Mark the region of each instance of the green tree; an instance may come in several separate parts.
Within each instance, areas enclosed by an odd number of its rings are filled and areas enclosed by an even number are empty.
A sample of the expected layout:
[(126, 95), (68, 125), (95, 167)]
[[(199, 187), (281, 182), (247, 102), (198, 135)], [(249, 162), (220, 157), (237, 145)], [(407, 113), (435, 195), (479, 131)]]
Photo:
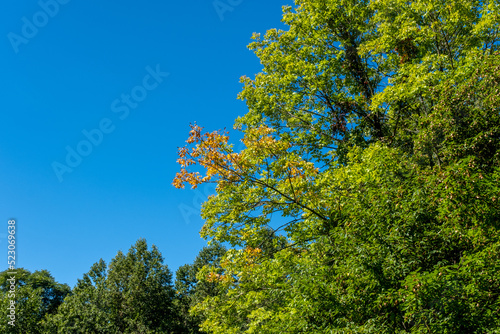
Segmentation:
[(103, 260), (93, 265), (90, 271), (79, 280), (71, 296), (67, 297), (56, 315), (49, 318), (46, 324), (46, 331), (53, 333), (173, 333), (175, 318), (173, 307), (174, 290), (172, 284), (172, 275), (167, 266), (163, 264), (163, 258), (155, 245), (149, 251), (145, 239), (140, 239), (132, 246), (127, 254), (120, 252), (113, 258), (108, 267)]
[[(192, 309), (204, 315), (203, 330), (215, 333), (492, 333), (500, 327), (499, 223), (500, 163), (500, 66), (499, 43), (500, 3), (496, 0), (485, 1), (399, 0), (297, 0), (295, 8), (284, 7), (283, 22), (289, 26), (287, 31), (270, 30), (262, 37), (256, 34), (251, 45), (264, 67), (254, 79), (244, 77), (240, 98), (246, 101), (249, 113), (237, 119), (235, 127), (243, 132), (245, 149), (235, 153), (226, 132), (203, 133), (199, 126), (192, 126), (187, 146), (178, 151), (181, 170), (173, 181), (176, 187), (215, 181), (218, 192), (204, 204), (202, 236), (232, 245), (217, 270), (202, 270), (198, 277), (218, 284), (224, 294), (206, 298)], [(267, 252), (260, 246), (271, 227), (279, 237), (274, 252)], [(273, 214), (288, 219), (286, 224), (274, 224)], [(192, 170), (192, 164), (206, 168), (204, 176)]]
[(182, 266), (177, 270), (176, 275), (175, 287), (176, 293), (176, 304), (179, 314), (180, 323), (178, 333), (199, 333), (199, 327), (202, 321), (202, 317), (198, 316), (193, 316), (189, 311), (193, 306), (201, 302), (208, 297), (213, 297), (219, 295), (220, 291), (216, 283), (197, 279), (197, 274), (203, 267), (216, 268), (220, 268), (220, 261), (226, 252), (226, 248), (219, 244), (215, 243), (205, 247), (201, 250), (192, 264), (187, 264)]
[[(0, 273), (0, 288), (1, 294), (0, 309), (0, 313), (3, 320), (0, 324), (0, 332), (5, 333), (40, 333), (41, 324), (45, 317), (55, 313), (65, 297), (70, 293), (70, 289), (69, 285), (57, 283), (48, 271), (44, 270), (32, 272), (22, 268), (14, 270), (7, 270)], [(15, 326), (9, 325), (8, 321), (12, 320), (7, 317), (10, 313), (9, 307), (12, 300), (15, 300), (15, 317), (14, 322)], [(15, 290), (11, 291), (11, 286), (14, 281)], [(9, 274), (9, 272), (15, 272), (15, 274)]]

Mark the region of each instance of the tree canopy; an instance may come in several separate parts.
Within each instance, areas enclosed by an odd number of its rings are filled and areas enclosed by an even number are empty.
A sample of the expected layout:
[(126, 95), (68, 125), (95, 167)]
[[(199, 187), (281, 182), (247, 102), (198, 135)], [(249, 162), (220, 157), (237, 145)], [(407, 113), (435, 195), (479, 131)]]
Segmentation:
[(190, 313), (190, 309), (197, 304), (201, 302), (207, 297), (214, 297), (221, 294), (218, 283), (204, 280), (198, 280), (197, 275), (200, 270), (205, 267), (209, 267), (215, 270), (220, 269), (220, 261), (226, 252), (226, 248), (219, 244), (215, 243), (202, 249), (192, 264), (187, 264), (182, 266), (177, 270), (176, 275), (175, 287), (176, 293), (176, 308), (180, 322), (177, 333), (199, 333), (199, 325), (201, 324), (203, 317), (194, 315)]
[(163, 264), (163, 257), (154, 245), (150, 251), (145, 240), (140, 238), (130, 249), (126, 255), (120, 252), (114, 257), (108, 266), (102, 259), (93, 265), (90, 271), (79, 280), (71, 296), (67, 297), (55, 315), (48, 318), (45, 329), (50, 333), (173, 333), (176, 321), (173, 305), (174, 291), (172, 284), (172, 275), (167, 266)]
[[(60, 305), (71, 290), (68, 285), (57, 283), (49, 272), (45, 270), (31, 272), (23, 268), (17, 268), (14, 275), (10, 274), (13, 270), (6, 270), (0, 273), (0, 313), (3, 320), (0, 324), (0, 332), (5, 333), (20, 334), (31, 333), (35, 334), (42, 333), (41, 329), (41, 325), (45, 317), (55, 313)], [(15, 300), (15, 326), (9, 325), (7, 315), (10, 313), (8, 308), (10, 304), (11, 300)], [(11, 277), (15, 277), (15, 290), (10, 294)]]
[[(222, 294), (207, 297), (193, 307), (193, 312), (204, 316), (203, 331), (215, 333), (494, 333), (500, 326), (499, 196), (500, 192), (500, 107), (499, 1), (441, 0), (412, 1), (390, 0), (297, 0), (294, 7), (284, 7), (283, 21), (288, 30), (269, 30), (265, 35), (255, 34), (249, 47), (259, 58), (264, 69), (253, 78), (242, 77), (243, 89), (239, 96), (248, 106), (247, 114), (237, 119), (234, 127), (243, 133), (244, 150), (235, 151), (227, 131), (204, 132), (199, 125), (192, 125), (186, 147), (178, 149), (181, 169), (173, 181), (177, 188), (215, 182), (217, 192), (204, 203), (202, 237), (232, 245), (217, 268), (201, 269), (199, 279), (219, 284)], [(262, 245), (268, 241), (270, 228), (274, 234), (272, 251), (264, 251)], [(283, 218), (276, 225), (273, 216)]]
[[(177, 270), (175, 286), (172, 282), (172, 275), (158, 249), (154, 246), (149, 250), (145, 239), (139, 239), (130, 249), (126, 255), (120, 250), (108, 265), (101, 259), (91, 266), (90, 270), (79, 279), (77, 284), (72, 290), (68, 285), (57, 283), (47, 270), (33, 272), (20, 268), (13, 274), (8, 270), (0, 273), (0, 298), (1, 312), (6, 320), (10, 310), (11, 301), (15, 300), (15, 320), (12, 325), (5, 321), (0, 324), (1, 333), (23, 333), (44, 334), (63, 333), (163, 333), (199, 333), (199, 327), (204, 318), (190, 313), (189, 309), (209, 296), (213, 297), (222, 293), (217, 282), (209, 282), (197, 279), (197, 273), (205, 266), (220, 268), (220, 260), (226, 251), (225, 247), (216, 243), (203, 248), (192, 264), (183, 265)], [(12, 277), (15, 277), (15, 290), (11, 290)]]

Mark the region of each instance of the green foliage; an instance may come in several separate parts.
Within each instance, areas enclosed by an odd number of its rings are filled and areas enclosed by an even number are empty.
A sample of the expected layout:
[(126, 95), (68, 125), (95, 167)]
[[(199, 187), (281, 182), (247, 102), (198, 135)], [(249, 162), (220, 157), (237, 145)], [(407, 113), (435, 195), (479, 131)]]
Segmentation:
[(189, 264), (179, 267), (176, 273), (175, 290), (176, 288), (176, 306), (179, 313), (180, 322), (177, 333), (199, 333), (199, 327), (202, 321), (201, 316), (194, 316), (189, 313), (189, 309), (198, 303), (202, 301), (207, 297), (213, 297), (219, 294), (218, 286), (215, 282), (199, 281), (196, 277), (197, 273), (205, 266), (216, 268), (220, 267), (220, 260), (226, 252), (226, 248), (219, 244), (215, 243), (206, 247), (200, 251), (193, 264)]
[(172, 284), (172, 275), (167, 266), (163, 264), (163, 258), (155, 245), (149, 251), (145, 240), (141, 239), (125, 254), (120, 251), (107, 267), (103, 259), (93, 265), (90, 271), (79, 280), (71, 296), (67, 297), (56, 315), (49, 317), (45, 328), (48, 333), (174, 333), (175, 315), (173, 308), (174, 291)]
[[(264, 36), (256, 35), (250, 47), (260, 59), (264, 69), (252, 79), (244, 77), (240, 98), (247, 102), (249, 113), (237, 119), (235, 126), (244, 133), (245, 150), (234, 152), (225, 134), (202, 134), (200, 127), (193, 127), (188, 142), (193, 148), (180, 149), (181, 171), (173, 182), (178, 188), (187, 182), (195, 187), (204, 182), (217, 182), (217, 194), (204, 203), (202, 236), (233, 245), (216, 268), (203, 267), (198, 274), (199, 280), (218, 285), (219, 293), (197, 302), (191, 311), (203, 317), (202, 330), (215, 333), (494, 333), (500, 326), (499, 224), (500, 220), (500, 97), (499, 93), (500, 69), (499, 41), (500, 3), (496, 0), (485, 1), (319, 0), (297, 0), (295, 9), (285, 6), (283, 20), (289, 27), (287, 31), (269, 30)], [(205, 176), (189, 171), (196, 163), (208, 169)], [(272, 214), (288, 221), (276, 225)], [(267, 242), (270, 229), (275, 236), (270, 246)]]
[[(0, 273), (0, 289), (1, 293), (0, 308), (0, 314), (3, 320), (0, 323), (0, 333), (41, 333), (41, 323), (45, 317), (55, 313), (65, 297), (70, 293), (70, 287), (64, 284), (57, 283), (47, 270), (31, 272), (22, 268), (14, 270), (7, 270)], [(7, 315), (10, 314), (8, 308), (10, 304), (11, 300), (15, 300), (15, 326), (9, 325)], [(15, 284), (14, 299), (10, 291), (11, 281), (8, 280), (13, 276), (15, 279)], [(17, 274), (8, 274), (13, 271)]]

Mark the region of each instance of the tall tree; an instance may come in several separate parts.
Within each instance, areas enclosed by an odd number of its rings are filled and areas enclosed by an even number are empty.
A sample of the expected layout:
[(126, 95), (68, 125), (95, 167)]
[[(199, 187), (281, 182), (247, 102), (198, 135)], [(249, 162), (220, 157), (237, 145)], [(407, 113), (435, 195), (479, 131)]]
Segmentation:
[[(343, 332), (490, 333), (500, 326), (499, 224), (500, 220), (500, 124), (498, 84), (500, 80), (499, 30), (500, 8), (498, 0), (480, 1), (404, 0), (297, 0), (295, 9), (285, 6), (283, 20), (289, 27), (287, 31), (270, 30), (262, 37), (256, 34), (251, 45), (264, 67), (254, 79), (243, 77), (244, 88), (239, 97), (247, 102), (249, 113), (236, 120), (236, 128), (244, 132), (245, 149), (235, 153), (226, 132), (204, 133), (199, 126), (192, 126), (187, 146), (179, 150), (181, 170), (173, 181), (176, 187), (215, 181), (218, 192), (204, 204), (202, 236), (233, 245), (221, 262), (221, 273), (205, 271), (205, 280), (219, 284), (225, 295), (206, 298), (193, 309), (204, 316), (203, 330), (215, 333), (320, 333)], [(268, 253), (260, 247), (270, 227), (286, 239), (286, 245)], [(277, 226), (271, 219), (273, 213), (289, 220)], [(193, 170), (193, 164), (205, 167), (204, 176)]]
[(50, 317), (46, 324), (46, 331), (52, 333), (84, 332), (95, 333), (173, 333), (175, 322), (175, 315), (173, 309), (174, 290), (172, 284), (172, 275), (167, 266), (163, 264), (163, 258), (155, 245), (149, 251), (145, 239), (140, 239), (130, 249), (126, 255), (120, 252), (113, 258), (108, 267), (103, 260), (93, 265), (90, 271), (79, 280), (71, 296), (67, 297), (56, 315)]
[(218, 243), (215, 243), (205, 247), (201, 250), (192, 264), (187, 264), (182, 266), (177, 270), (176, 275), (175, 287), (176, 291), (176, 306), (178, 310), (180, 322), (178, 330), (178, 333), (200, 333), (199, 327), (202, 321), (202, 317), (190, 314), (190, 309), (195, 305), (201, 302), (208, 297), (215, 297), (221, 293), (216, 282), (208, 282), (204, 280), (197, 280), (197, 274), (204, 268), (210, 268), (210, 270), (217, 270), (220, 266), (220, 261), (227, 249)]

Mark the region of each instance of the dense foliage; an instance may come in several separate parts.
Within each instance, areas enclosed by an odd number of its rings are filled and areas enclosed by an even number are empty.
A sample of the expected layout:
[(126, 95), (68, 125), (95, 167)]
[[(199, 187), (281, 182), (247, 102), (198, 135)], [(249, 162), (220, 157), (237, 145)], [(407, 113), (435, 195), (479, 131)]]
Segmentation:
[[(8, 273), (14, 270), (7, 270), (0, 273), (0, 316), (2, 320), (0, 323), (0, 332), (5, 333), (20, 334), (31, 333), (35, 334), (42, 333), (41, 328), (41, 324), (46, 317), (55, 313), (64, 299), (70, 292), (70, 287), (64, 284), (57, 283), (47, 270), (37, 271), (32, 273), (25, 269), (19, 268), (14, 271), (14, 275)], [(12, 300), (15, 300), (15, 313), (14, 318), (7, 318), (11, 313), (9, 309)], [(9, 325), (11, 320), (15, 326)], [(11, 289), (13, 281), (15, 288)], [(11, 279), (15, 276), (15, 280)]]
[(197, 304), (201, 302), (208, 297), (214, 297), (220, 294), (217, 283), (204, 280), (200, 281), (196, 278), (197, 274), (203, 267), (208, 266), (211, 268), (220, 268), (220, 260), (224, 255), (226, 251), (225, 247), (215, 243), (202, 249), (192, 264), (187, 264), (178, 268), (176, 275), (175, 287), (176, 293), (176, 298), (175, 302), (180, 322), (177, 333), (200, 333), (199, 326), (202, 320), (202, 317), (190, 314), (190, 309)]
[[(283, 21), (290, 28), (286, 31), (270, 30), (263, 36), (256, 34), (251, 45), (264, 69), (252, 79), (244, 77), (240, 98), (247, 102), (249, 113), (237, 119), (235, 127), (243, 132), (245, 149), (235, 152), (226, 132), (204, 133), (198, 125), (192, 126), (187, 146), (179, 150), (181, 170), (173, 181), (176, 188), (214, 181), (218, 192), (204, 204), (202, 236), (232, 245), (217, 268), (204, 267), (198, 274), (199, 279), (219, 284), (220, 293), (194, 305), (193, 312), (203, 318), (202, 330), (213, 333), (491, 333), (500, 331), (500, 204), (500, 107), (499, 1), (453, 0), (404, 1), (400, 0), (297, 0), (295, 8), (285, 7)], [(269, 240), (269, 228), (275, 233), (271, 252), (261, 246)], [(196, 166), (205, 167), (203, 175)]]
[[(35, 334), (72, 333), (160, 333), (165, 334), (199, 333), (199, 327), (203, 318), (190, 314), (189, 309), (209, 296), (215, 296), (219, 293), (218, 284), (197, 280), (196, 273), (205, 266), (219, 267), (220, 260), (227, 250), (219, 244), (213, 244), (202, 249), (192, 264), (181, 266), (177, 271), (174, 286), (171, 272), (163, 262), (163, 257), (155, 246), (150, 251), (145, 240), (140, 239), (130, 249), (126, 255), (119, 251), (108, 266), (102, 259), (93, 265), (88, 273), (84, 274), (73, 289), (66, 285), (55, 282), (53, 277), (45, 270), (32, 273), (24, 269), (16, 269), (13, 276), (10, 269), (0, 273), (0, 302), (3, 319), (7, 319), (10, 302), (15, 299), (15, 317), (13, 322), (3, 321), (0, 325), (1, 333), (31, 333)], [(15, 277), (16, 289), (11, 291), (12, 277)], [(16, 294), (13, 300), (12, 291)]]
[(145, 240), (139, 239), (126, 255), (119, 251), (107, 267), (103, 259), (93, 265), (90, 271), (80, 279), (70, 295), (59, 308), (57, 314), (48, 318), (46, 322), (46, 331), (52, 333), (172, 333), (174, 329), (175, 315), (173, 308), (174, 290), (172, 284), (172, 276), (167, 266), (163, 264), (163, 257), (155, 246), (149, 251)]

